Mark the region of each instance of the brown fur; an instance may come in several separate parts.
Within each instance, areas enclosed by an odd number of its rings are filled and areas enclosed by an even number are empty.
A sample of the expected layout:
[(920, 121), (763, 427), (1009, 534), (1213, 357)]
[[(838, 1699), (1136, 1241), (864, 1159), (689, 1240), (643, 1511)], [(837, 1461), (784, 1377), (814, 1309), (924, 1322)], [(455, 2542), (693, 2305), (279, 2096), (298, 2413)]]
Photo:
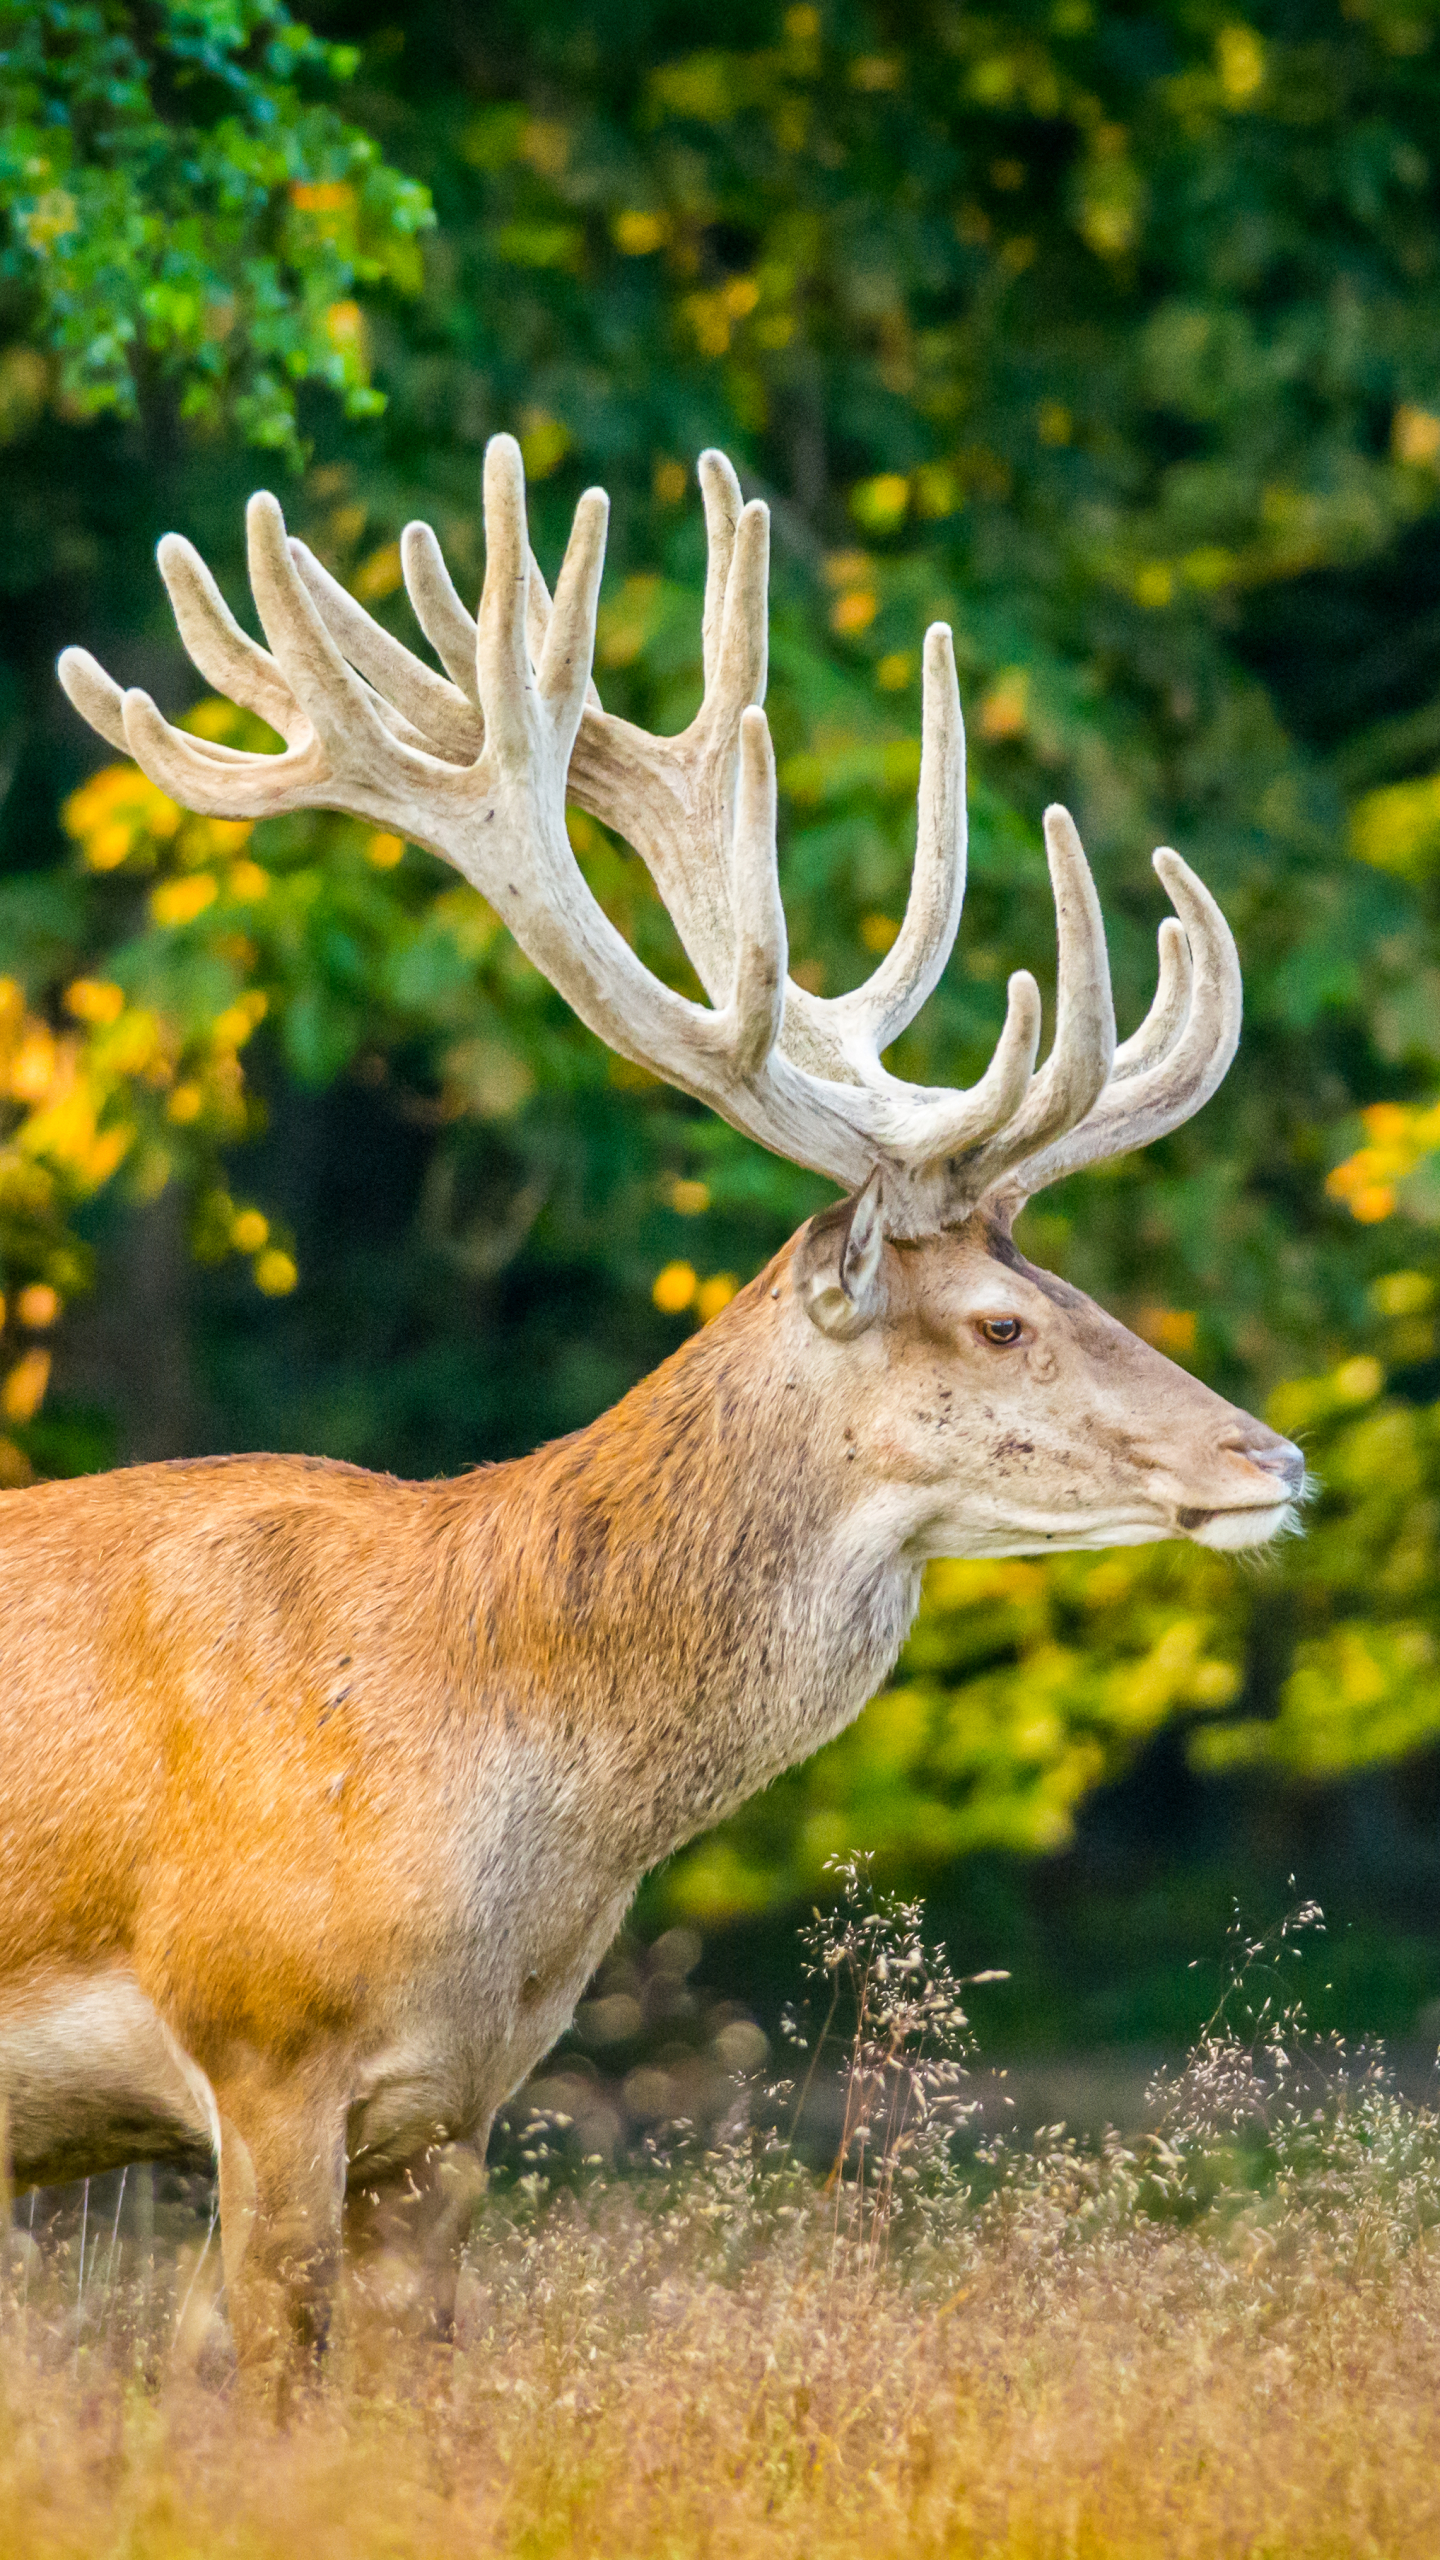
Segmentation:
[[(322, 2336), (347, 2171), (360, 2191), (429, 2161), (434, 2225), (453, 2238), (472, 2188), (455, 2146), (482, 2146), (492, 2108), (554, 2040), (644, 1868), (841, 1726), (883, 1679), (905, 1634), (926, 1554), (1105, 1541), (1280, 1506), (1299, 1481), (1296, 1455), (975, 1222), (959, 1234), (885, 1253), (875, 1316), (854, 1341), (832, 1341), (805, 1317), (792, 1246), (715, 1321), (593, 1426), (524, 1460), (442, 1483), (410, 1484), (313, 1459), (261, 1457), (152, 1466), (0, 1496), (0, 2100), (8, 2095), (22, 2183), (219, 2137), (226, 2266), (242, 2349), (254, 2360)], [(85, 1999), (98, 1999), (123, 2049), (130, 2019), (155, 2025), (144, 2087), (92, 2106), (83, 2089)], [(992, 1349), (978, 1324), (1013, 1305), (1027, 1329), (1018, 1349)], [(844, 1251), (844, 1221), (802, 1243), (802, 1256)], [(40, 2033), (60, 2038), (65, 2065), (35, 2058)]]

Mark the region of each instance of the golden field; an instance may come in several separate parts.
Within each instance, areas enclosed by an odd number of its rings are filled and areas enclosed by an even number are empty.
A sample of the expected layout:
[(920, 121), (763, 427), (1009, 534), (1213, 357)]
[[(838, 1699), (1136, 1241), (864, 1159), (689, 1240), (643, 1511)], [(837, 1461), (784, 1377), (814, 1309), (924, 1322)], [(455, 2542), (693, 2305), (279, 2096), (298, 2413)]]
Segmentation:
[(1051, 2127), (1027, 2141), (977, 2140), (945, 2024), (958, 2021), (957, 1985), (920, 1972), (914, 1944), (861, 1925), (836, 1941), (862, 2013), (837, 2087), (846, 2113), (829, 2174), (793, 2156), (780, 2099), (755, 2089), (720, 2132), (616, 2174), (566, 2162), (564, 2125), (540, 2127), (477, 2213), (453, 2347), (407, 2342), (402, 2325), (345, 2317), (324, 2379), (278, 2424), (236, 2384), (205, 2215), (163, 2210), (143, 2234), (99, 2192), (90, 2202), (83, 2294), (75, 2200), (32, 2241), (17, 2202), (0, 2343), (0, 2549), (12, 2560), (501, 2560), (828, 2560), (855, 2553), (983, 2560), (1336, 2560), (1351, 2553), (1429, 2560), (1440, 2544), (1440, 2115), (1396, 2093), (1379, 2061), (1309, 2044), (1263, 1999), (1242, 2036), (1220, 2023), (1152, 2098), (1150, 2130), (1084, 2144)]

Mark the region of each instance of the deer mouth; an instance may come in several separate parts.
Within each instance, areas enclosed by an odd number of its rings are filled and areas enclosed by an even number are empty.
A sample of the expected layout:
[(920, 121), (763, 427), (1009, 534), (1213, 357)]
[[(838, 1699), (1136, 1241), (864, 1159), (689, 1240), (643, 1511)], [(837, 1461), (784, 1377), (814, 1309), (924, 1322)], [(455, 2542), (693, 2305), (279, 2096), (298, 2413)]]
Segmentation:
[(1198, 1544), (1220, 1551), (1238, 1551), (1267, 1545), (1281, 1532), (1298, 1524), (1294, 1499), (1282, 1494), (1268, 1502), (1208, 1509), (1181, 1508), (1176, 1515), (1179, 1530)]

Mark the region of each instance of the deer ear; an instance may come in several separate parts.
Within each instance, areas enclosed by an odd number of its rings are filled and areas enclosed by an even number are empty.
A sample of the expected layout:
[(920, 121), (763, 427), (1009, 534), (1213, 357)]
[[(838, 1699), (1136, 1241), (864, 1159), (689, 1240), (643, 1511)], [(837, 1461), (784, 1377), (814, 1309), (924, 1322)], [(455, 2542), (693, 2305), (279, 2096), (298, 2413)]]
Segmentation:
[(862, 1191), (811, 1220), (802, 1236), (797, 1255), (796, 1284), (810, 1318), (823, 1333), (848, 1340), (868, 1327), (884, 1309), (884, 1289), (881, 1269), (884, 1239), (881, 1177), (877, 1167)]

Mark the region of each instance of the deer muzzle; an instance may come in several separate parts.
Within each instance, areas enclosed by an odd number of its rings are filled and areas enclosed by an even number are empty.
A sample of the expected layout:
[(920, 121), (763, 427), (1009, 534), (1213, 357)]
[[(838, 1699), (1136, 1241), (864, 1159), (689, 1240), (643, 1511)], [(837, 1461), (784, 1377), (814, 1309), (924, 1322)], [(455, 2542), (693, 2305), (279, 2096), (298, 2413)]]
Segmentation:
[(1299, 1448), (1260, 1422), (1244, 1416), (1220, 1439), (1220, 1463), (1235, 1480), (1231, 1497), (1211, 1505), (1181, 1507), (1176, 1514), (1179, 1529), (1203, 1545), (1222, 1550), (1237, 1550), (1265, 1544), (1286, 1524), (1296, 1504), (1305, 1496), (1306, 1464)]

